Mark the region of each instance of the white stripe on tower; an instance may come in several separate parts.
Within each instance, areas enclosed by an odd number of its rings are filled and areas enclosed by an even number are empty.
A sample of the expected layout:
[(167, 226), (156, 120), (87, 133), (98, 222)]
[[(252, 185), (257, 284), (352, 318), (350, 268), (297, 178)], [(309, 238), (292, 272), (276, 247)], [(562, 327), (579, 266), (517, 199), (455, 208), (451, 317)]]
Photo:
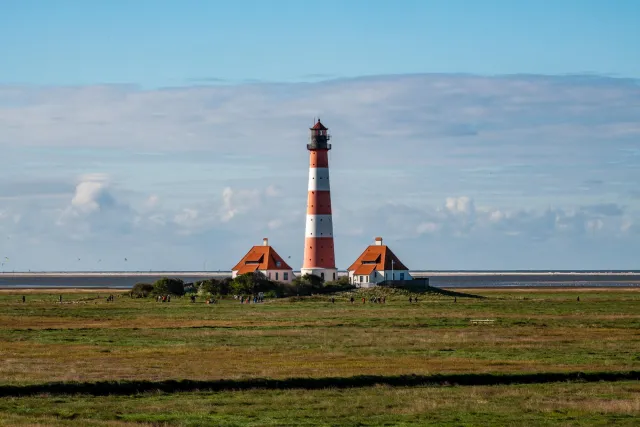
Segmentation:
[(305, 230), (305, 238), (314, 238), (333, 237), (332, 216), (331, 214), (320, 215), (316, 214), (307, 214), (307, 220)]
[(310, 167), (309, 172), (309, 176), (308, 191), (330, 191), (329, 168), (327, 167)]

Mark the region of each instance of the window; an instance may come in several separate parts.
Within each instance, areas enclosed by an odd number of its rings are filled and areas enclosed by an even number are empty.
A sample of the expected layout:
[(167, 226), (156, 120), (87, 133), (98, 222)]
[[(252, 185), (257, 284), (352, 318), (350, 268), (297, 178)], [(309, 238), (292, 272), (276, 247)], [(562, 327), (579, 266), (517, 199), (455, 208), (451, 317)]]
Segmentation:
[(336, 274), (334, 271), (333, 275), (333, 279), (335, 282), (336, 278)]
[(404, 280), (404, 273), (400, 273), (400, 280)]
[(362, 282), (363, 282), (363, 276), (359, 276), (359, 281)]
[(268, 272), (267, 275), (268, 279), (271, 279), (271, 272)]
[(283, 280), (287, 281), (288, 279), (288, 272), (284, 272), (283, 275)]
[(324, 272), (323, 271), (320, 275), (321, 279), (324, 280), (325, 278)]
[(281, 262), (279, 261), (277, 261), (276, 264), (277, 267), (281, 267)]
[(369, 276), (365, 276), (365, 281), (368, 282), (369, 282)]
[(275, 280), (277, 281), (279, 278), (279, 273), (277, 272), (275, 272)]

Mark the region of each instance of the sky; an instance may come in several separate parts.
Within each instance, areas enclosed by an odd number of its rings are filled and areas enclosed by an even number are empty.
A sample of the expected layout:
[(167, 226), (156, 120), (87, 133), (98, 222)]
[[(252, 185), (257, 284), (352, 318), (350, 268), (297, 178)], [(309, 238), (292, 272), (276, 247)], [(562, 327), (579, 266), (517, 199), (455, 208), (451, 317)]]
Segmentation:
[(638, 53), (640, 2), (573, 1), (537, 2), (509, 1), (324, 1), (112, 1), (108, 2), (0, 0), (0, 252), (2, 271), (81, 270), (227, 270), (265, 236), (294, 269), (300, 268), (303, 249), (308, 165), (307, 139), (314, 117), (321, 117), (334, 137), (330, 158), (337, 268), (345, 269), (379, 235), (410, 268), (423, 270), (544, 269), (639, 269), (640, 227), (640, 58)]

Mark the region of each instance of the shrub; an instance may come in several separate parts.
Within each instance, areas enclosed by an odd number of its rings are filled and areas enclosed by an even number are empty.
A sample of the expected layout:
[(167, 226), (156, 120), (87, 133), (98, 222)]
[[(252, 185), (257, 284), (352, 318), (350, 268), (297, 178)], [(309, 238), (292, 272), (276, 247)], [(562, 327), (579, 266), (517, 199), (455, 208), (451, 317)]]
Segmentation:
[(156, 281), (153, 286), (153, 293), (157, 295), (164, 295), (169, 294), (181, 296), (185, 294), (184, 283), (181, 279), (171, 278), (164, 277)]
[(151, 284), (147, 283), (136, 283), (133, 287), (131, 291), (131, 294), (139, 297), (146, 297), (153, 292), (154, 288), (155, 287)]
[(341, 292), (351, 290), (356, 288), (355, 286), (349, 283), (347, 277), (346, 284), (344, 280), (339, 280), (325, 283), (322, 289), (321, 288), (321, 293), (328, 293)]
[(278, 291), (282, 285), (278, 282), (274, 282), (266, 278), (262, 273), (257, 272), (255, 273), (249, 273), (238, 276), (230, 282), (230, 287), (233, 293), (242, 295), (243, 294), (254, 294), (261, 292)]
[(232, 280), (230, 278), (226, 278), (220, 279), (211, 278), (209, 279), (201, 280), (195, 283), (196, 292), (201, 296), (224, 295), (228, 295), (231, 289), (231, 285)]
[(310, 295), (313, 293), (318, 293), (322, 292), (324, 281), (320, 276), (307, 274), (303, 276), (296, 276), (292, 282), (293, 295)]
[(278, 298), (278, 295), (276, 291), (274, 290), (269, 291), (265, 292), (264, 297), (267, 298)]

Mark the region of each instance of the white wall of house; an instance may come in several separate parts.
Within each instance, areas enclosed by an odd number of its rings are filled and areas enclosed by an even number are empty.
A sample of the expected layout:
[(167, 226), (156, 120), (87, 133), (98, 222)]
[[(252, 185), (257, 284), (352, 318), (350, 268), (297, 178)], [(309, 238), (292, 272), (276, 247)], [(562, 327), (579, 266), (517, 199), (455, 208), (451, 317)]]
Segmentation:
[(355, 275), (353, 270), (348, 272), (350, 283), (360, 287), (372, 287), (377, 285), (377, 284), (386, 280), (411, 280), (413, 279), (408, 270), (389, 270), (387, 271), (375, 271), (368, 275)]
[(293, 279), (293, 270), (260, 270), (260, 272), (264, 274), (269, 280), (281, 282), (286, 283), (291, 283)]
[[(256, 270), (264, 275), (270, 280), (282, 282), (287, 283), (291, 283), (294, 277), (292, 270)], [(232, 279), (236, 278), (238, 274), (237, 270), (232, 272)]]
[(413, 279), (409, 272), (409, 270), (385, 270), (384, 272), (386, 279), (381, 279), (384, 280), (411, 280)]
[(348, 271), (350, 283), (356, 286), (361, 287), (373, 287), (382, 280), (379, 273), (375, 271), (368, 275), (355, 275), (353, 271)]
[(323, 278), (325, 282), (333, 281), (338, 279), (337, 269), (335, 269), (316, 267), (318, 268), (302, 268), (300, 271), (300, 275), (303, 276), (308, 274), (311, 275), (315, 275)]

